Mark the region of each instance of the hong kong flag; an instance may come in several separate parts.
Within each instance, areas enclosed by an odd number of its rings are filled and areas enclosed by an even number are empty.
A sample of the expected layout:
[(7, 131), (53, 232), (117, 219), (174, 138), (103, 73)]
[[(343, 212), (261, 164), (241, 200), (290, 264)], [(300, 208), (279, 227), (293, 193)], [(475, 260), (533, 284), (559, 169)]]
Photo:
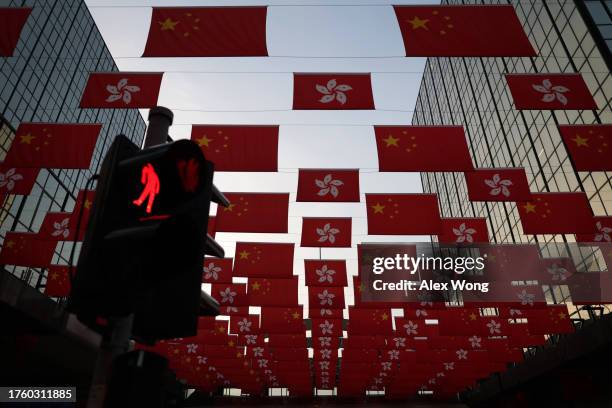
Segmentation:
[(536, 279), (541, 283), (551, 285), (555, 285), (566, 284), (567, 280), (576, 273), (576, 268), (572, 258), (566, 257), (562, 257), (558, 258), (545, 258), (540, 260), (539, 276)]
[[(75, 239), (76, 225), (72, 225), (71, 218), (72, 220), (72, 213), (62, 212), (48, 212), (45, 217), (41, 226), (39, 233), (41, 239), (59, 241), (71, 241)], [(85, 225), (81, 227), (85, 230)]]
[(2, 7), (0, 10), (0, 57), (11, 57), (19, 39), (22, 30), (32, 10), (31, 8), (10, 8)]
[(315, 304), (309, 308), (309, 317), (314, 318), (343, 319), (343, 309), (337, 309), (319, 308), (319, 305)]
[(5, 265), (13, 265), (35, 267), (45, 267), (50, 264), (57, 242), (43, 239), (38, 234), (18, 232), (7, 232), (2, 245), (2, 249), (0, 253), (0, 264)]
[(89, 168), (95, 144), (101, 128), (100, 124), (64, 124), (42, 123), (21, 123), (2, 166), (23, 167), (56, 168), (84, 169)]
[(0, 164), (0, 199), (4, 196), (9, 194), (24, 195), (29, 195), (41, 170), (38, 168), (17, 168)]
[(483, 168), (465, 173), (466, 182), (470, 201), (528, 201), (531, 197), (528, 181), (525, 172), (524, 168), (496, 168), (486, 169)]
[(581, 75), (582, 74), (553, 74), (548, 73), (544, 74), (506, 74), (506, 79), (515, 104), (516, 109), (551, 110), (565, 110), (580, 109), (589, 110), (598, 108), (596, 103)]
[(293, 110), (335, 110), (339, 109), (352, 110), (375, 109), (371, 83), (370, 74), (356, 74), (328, 73), (322, 74), (294, 73), (294, 87)]
[(441, 230), (441, 223), (436, 194), (366, 194), (366, 198), (368, 229), (368, 235), (408, 235), (439, 234)]
[(253, 306), (296, 306), (298, 303), (298, 292), (297, 294), (298, 283), (297, 276), (292, 278), (282, 279), (250, 278), (248, 288), (249, 304)]
[(467, 244), (485, 242), (489, 242), (486, 218), (442, 218), (441, 223), (442, 233), (437, 236), (440, 243), (448, 243)]
[(336, 309), (344, 309), (345, 305), (344, 294), (344, 287), (328, 287), (308, 286), (309, 300), (309, 308)]
[(297, 200), (299, 202), (360, 202), (359, 183), (359, 170), (319, 169), (299, 169)]
[(612, 216), (608, 216), (606, 217), (593, 217), (591, 222), (593, 225), (593, 232), (586, 234), (576, 234), (576, 242), (612, 243)]
[(301, 241), (301, 247), (351, 247), (351, 236), (352, 222), (351, 218), (303, 218)]
[(375, 131), (380, 171), (402, 171), (407, 172), (436, 171), (471, 171), (473, 167), (463, 128), (459, 126), (374, 126)]
[(289, 193), (224, 193), (230, 203), (227, 207), (218, 206), (216, 218), (216, 232), (242, 232), (265, 233), (287, 233), (288, 221)]
[(610, 160), (612, 153), (612, 125), (563, 125), (558, 127), (562, 138), (577, 171), (612, 171), (612, 160)]
[(70, 268), (69, 266), (51, 265), (48, 268), (47, 279), (45, 289), (45, 294), (51, 297), (67, 297), (70, 293), (71, 283), (69, 275)]
[(517, 204), (522, 227), (525, 234), (558, 234), (589, 233), (593, 232), (593, 214), (587, 196), (583, 193), (572, 193), (565, 192), (561, 193), (533, 193), (530, 201), (518, 203)]
[(211, 286), (211, 296), (215, 298), (219, 302), (221, 307), (231, 306), (235, 307), (244, 306), (249, 306), (246, 289), (246, 284), (233, 284), (213, 283)]
[(282, 278), (288, 278), (293, 276), (293, 269), (294, 247), (294, 243), (261, 243), (237, 242), (235, 251), (234, 270), (234, 276), (239, 277), (259, 277)]
[(247, 335), (255, 333), (259, 333), (260, 318), (259, 315), (249, 315), (247, 316), (234, 316), (230, 318), (230, 333), (233, 334), (243, 335)]
[(191, 139), (199, 145), (206, 158), (214, 163), (216, 171), (246, 171), (250, 172), (261, 171), (277, 171), (278, 142), (279, 126), (259, 126), (252, 125), (248, 126), (228, 125), (194, 125), (192, 128)]
[(248, 56), (267, 56), (266, 37), (266, 25), (267, 7), (154, 7), (148, 37), (143, 56), (148, 57), (225, 57)]
[(232, 268), (233, 258), (212, 258), (207, 257), (204, 261), (202, 280), (205, 283), (232, 283)]
[(262, 307), (261, 316), (261, 329), (266, 333), (301, 333), (305, 332), (302, 307)]
[(335, 337), (342, 336), (343, 327), (342, 329), (342, 319), (313, 318), (311, 319), (312, 327), (312, 337), (333, 336)]
[(468, 5), (452, 5), (448, 6), (394, 6), (395, 13), (401, 30), (407, 56), (418, 57), (434, 57), (438, 56), (455, 57), (488, 57), (532, 56), (536, 54), (521, 26), (513, 7), (509, 5), (488, 5), (484, 6)]
[(347, 279), (346, 260), (304, 260), (305, 268), (305, 280), (307, 286), (347, 286)]
[(156, 106), (159, 94), (163, 73), (114, 72), (90, 73), (80, 104), (80, 108), (151, 108)]

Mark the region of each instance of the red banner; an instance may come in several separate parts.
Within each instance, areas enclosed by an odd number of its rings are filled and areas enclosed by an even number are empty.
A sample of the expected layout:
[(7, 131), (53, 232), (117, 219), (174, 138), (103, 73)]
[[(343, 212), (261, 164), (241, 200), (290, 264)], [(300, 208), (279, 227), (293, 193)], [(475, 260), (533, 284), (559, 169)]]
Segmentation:
[(583, 193), (533, 193), (530, 201), (526, 202), (516, 203), (520, 217), (522, 227), (525, 234), (558, 234), (589, 233), (593, 231), (593, 214), (587, 196)]
[(304, 260), (305, 270), (305, 276), (306, 286), (347, 286), (347, 279), (346, 260)]
[(293, 267), (294, 247), (294, 243), (259, 243), (237, 242), (235, 251), (234, 266), (234, 276), (239, 277), (258, 277), (287, 278), (293, 276)]
[(51, 297), (67, 297), (70, 293), (71, 284), (69, 274), (70, 266), (50, 265), (48, 268), (47, 279), (45, 289), (45, 294)]
[(257, 333), (259, 333), (260, 325), (260, 319), (259, 315), (249, 315), (245, 316), (234, 316), (230, 318), (230, 333), (234, 334), (243, 335), (247, 335)]
[(612, 153), (612, 125), (563, 125), (558, 127), (562, 138), (577, 171), (612, 171), (612, 160), (610, 160)]
[(576, 234), (576, 241), (579, 242), (612, 242), (612, 215), (607, 217), (593, 217), (591, 222), (593, 226), (593, 232), (585, 234)]
[(441, 230), (441, 223), (436, 194), (366, 194), (368, 230), (368, 235), (406, 235), (439, 234)]
[(289, 193), (224, 193), (231, 204), (227, 207), (218, 206), (215, 222), (216, 232), (242, 232), (265, 233), (287, 233), (288, 221)]
[(298, 280), (296, 276), (292, 278), (284, 279), (250, 278), (248, 287), (249, 305), (256, 306), (296, 306), (298, 303)]
[[(39, 231), (40, 239), (55, 241), (72, 241), (75, 239), (76, 225), (71, 222), (72, 217), (72, 213), (62, 212), (48, 212), (45, 217)], [(85, 229), (87, 224), (82, 224), (81, 228)]]
[(470, 172), (465, 173), (466, 182), (470, 201), (526, 201), (531, 198), (528, 181), (525, 172), (524, 168), (494, 168), (488, 169), (480, 168)]
[(232, 270), (233, 258), (217, 258), (207, 257), (204, 261), (202, 280), (203, 283), (232, 283)]
[(441, 223), (442, 233), (438, 235), (438, 241), (441, 243), (450, 243), (465, 244), (489, 242), (488, 235), (487, 222), (486, 218), (442, 218)]
[(301, 247), (351, 247), (351, 238), (352, 222), (351, 218), (303, 218), (302, 232), (301, 237)]
[(152, 108), (156, 106), (159, 94), (163, 73), (111, 72), (113, 73), (102, 72), (98, 73), (91, 73), (84, 91), (80, 104), (80, 108), (103, 108), (124, 109), (133, 108)]
[(537, 55), (524, 32), (512, 5), (487, 5), (483, 6), (469, 5), (451, 5), (449, 6), (394, 6), (395, 13), (401, 30), (407, 57), (494, 57), (533, 56)]
[(585, 110), (598, 109), (597, 105), (581, 75), (576, 73), (564, 74), (560, 73), (556, 74), (545, 73), (547, 74), (506, 74), (506, 79), (515, 104), (516, 109), (551, 110), (571, 110), (576, 109)]
[(292, 333), (304, 333), (306, 329), (304, 323), (302, 306), (298, 307), (262, 307), (261, 314), (261, 329), (266, 333), (279, 333), (283, 334)]
[(211, 296), (215, 298), (219, 302), (221, 307), (225, 307), (232, 306), (232, 307), (249, 306), (247, 295), (246, 284), (233, 284), (213, 283), (211, 286)]
[(352, 110), (375, 109), (371, 83), (370, 74), (323, 73), (319, 74), (294, 73), (294, 87), (293, 110)]
[(94, 147), (101, 128), (100, 124), (63, 124), (41, 123), (21, 123), (2, 166), (50, 168), (60, 168), (83, 169), (89, 168)]
[(214, 163), (216, 171), (277, 171), (278, 142), (279, 126), (260, 126), (252, 125), (248, 126), (226, 125), (193, 125), (191, 135), (191, 139), (199, 145), (206, 158)]
[(328, 287), (308, 286), (309, 302), (309, 308), (334, 309), (344, 309), (345, 305), (344, 292), (344, 287)]
[(8, 8), (2, 7), (0, 10), (0, 57), (11, 57), (13, 53), (18, 41), (23, 28), (32, 10), (31, 8)]
[(154, 7), (147, 41), (143, 56), (148, 57), (225, 57), (248, 56), (267, 56), (266, 37), (266, 25), (267, 7)]
[(463, 128), (459, 126), (374, 126), (380, 171), (422, 172), (447, 171), (471, 171), (473, 167)]
[(297, 202), (360, 202), (359, 181), (359, 170), (319, 169), (300, 169), (299, 172), (297, 198)]
[(7, 232), (2, 247), (0, 254), (0, 264), (5, 265), (13, 265), (35, 267), (45, 267), (50, 264), (53, 255), (57, 244), (56, 241), (42, 240), (39, 234), (18, 232)]
[(36, 168), (18, 168), (7, 166), (0, 164), (0, 198), (5, 195), (11, 194), (22, 195), (29, 195), (39, 174), (40, 169)]

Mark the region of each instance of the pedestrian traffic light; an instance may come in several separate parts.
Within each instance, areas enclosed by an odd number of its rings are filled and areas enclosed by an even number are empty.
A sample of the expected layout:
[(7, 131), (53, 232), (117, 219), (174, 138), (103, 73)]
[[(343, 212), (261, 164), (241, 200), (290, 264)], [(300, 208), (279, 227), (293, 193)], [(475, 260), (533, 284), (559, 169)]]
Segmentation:
[(102, 165), (96, 196), (77, 266), (69, 307), (88, 326), (101, 330), (105, 319), (134, 314), (134, 335), (149, 341), (157, 339), (195, 335), (197, 331), (197, 319), (200, 314), (218, 314), (218, 304), (201, 291), (201, 276), (204, 253), (223, 256), (223, 249), (206, 234), (211, 199), (222, 204), (228, 204), (212, 183), (214, 168), (212, 163), (206, 160), (197, 144), (188, 140), (182, 140), (141, 150), (123, 135), (116, 137)]

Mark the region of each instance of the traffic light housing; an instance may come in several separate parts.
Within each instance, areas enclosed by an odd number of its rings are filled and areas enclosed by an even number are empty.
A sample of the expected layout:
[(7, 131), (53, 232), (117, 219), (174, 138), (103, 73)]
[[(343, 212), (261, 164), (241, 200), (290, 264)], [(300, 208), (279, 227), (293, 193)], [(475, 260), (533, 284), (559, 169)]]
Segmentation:
[(224, 203), (224, 198), (212, 184), (214, 165), (205, 159), (199, 147), (192, 141), (182, 140), (141, 150), (123, 135), (116, 137), (103, 163), (88, 227), (78, 261), (69, 307), (84, 323), (95, 329), (103, 330), (106, 319), (134, 314), (134, 336), (145, 341), (195, 335), (197, 331), (197, 317), (202, 314), (214, 315), (218, 313), (218, 304), (201, 291), (201, 274), (206, 248), (216, 256), (223, 256), (223, 249), (206, 234), (211, 200)]

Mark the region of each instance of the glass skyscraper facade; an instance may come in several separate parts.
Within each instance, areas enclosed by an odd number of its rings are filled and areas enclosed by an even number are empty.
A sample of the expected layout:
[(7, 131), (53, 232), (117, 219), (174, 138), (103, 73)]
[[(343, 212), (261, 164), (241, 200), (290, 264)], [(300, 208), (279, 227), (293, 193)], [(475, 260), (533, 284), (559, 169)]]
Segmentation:
[[(578, 172), (574, 170), (561, 139), (557, 126), (561, 124), (612, 124), (612, 78), (610, 74), (610, 42), (603, 41), (603, 34), (609, 27), (611, 2), (603, 1), (586, 2), (569, 0), (565, 1), (465, 1), (445, 0), (442, 4), (513, 4), (520, 20), (539, 56), (530, 58), (428, 58), (413, 118), (413, 125), (463, 125), (475, 167), (480, 168), (524, 167), (526, 171), (532, 192), (586, 192), (596, 216), (612, 215), (612, 193), (611, 174), (604, 172)], [(438, 193), (442, 217), (486, 217), (492, 242), (501, 243), (537, 242), (541, 244), (552, 242), (574, 242), (574, 235), (541, 236), (523, 235), (515, 203), (469, 202), (463, 173), (422, 173), (421, 177), (424, 191)], [(597, 103), (598, 111), (521, 111), (514, 109), (511, 96), (504, 77), (504, 73), (581, 73)], [(558, 302), (566, 297), (566, 293), (557, 293), (555, 297)]]
[[(142, 144), (146, 123), (137, 109), (80, 109), (79, 102), (90, 71), (118, 71), (117, 67), (84, 1), (80, 0), (40, 0), (0, 1), (0, 7), (33, 7), (32, 11), (22, 32), (13, 57), (0, 59), (0, 161), (2, 161), (11, 145), (17, 127), (23, 122), (82, 123), (102, 123), (103, 127), (96, 145), (90, 170), (42, 169), (31, 194), (27, 196), (9, 195), (0, 206), (0, 238), (3, 242), (6, 231), (26, 231), (37, 232), (47, 211), (72, 211), (78, 191), (85, 188), (88, 179), (97, 172), (105, 153), (116, 135), (125, 134), (138, 145)], [(33, 286), (41, 288), (45, 283), (45, 270), (20, 267), (4, 266), (7, 270)], [(62, 242), (58, 246), (52, 263), (67, 264), (72, 243)]]

